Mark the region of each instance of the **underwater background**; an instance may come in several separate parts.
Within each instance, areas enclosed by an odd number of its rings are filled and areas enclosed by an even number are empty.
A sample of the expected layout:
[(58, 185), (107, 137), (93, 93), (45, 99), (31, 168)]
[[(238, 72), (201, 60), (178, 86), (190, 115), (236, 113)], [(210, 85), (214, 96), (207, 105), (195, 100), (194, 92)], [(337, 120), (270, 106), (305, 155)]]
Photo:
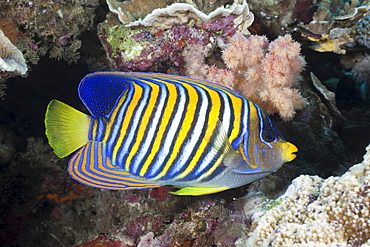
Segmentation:
[[(366, 149), (370, 141), (370, 90), (370, 30), (369, 21), (370, 5), (368, 1), (315, 0), (234, 1), (195, 0), (191, 1), (141, 0), (121, 1), (117, 0), (15, 1), (0, 0), (0, 154), (1, 211), (0, 224), (0, 246), (237, 246), (370, 246), (370, 156)], [(87, 114), (86, 109), (78, 97), (77, 88), (80, 81), (85, 75), (97, 71), (125, 71), (169, 73), (214, 81), (237, 90), (268, 112), (284, 137), (298, 147), (297, 158), (286, 164), (276, 172), (251, 184), (215, 194), (196, 197), (181, 197), (169, 194), (171, 187), (162, 187), (149, 190), (111, 191), (88, 187), (73, 180), (67, 173), (68, 158), (58, 159), (46, 140), (44, 122), (46, 108), (51, 99), (58, 99)]]

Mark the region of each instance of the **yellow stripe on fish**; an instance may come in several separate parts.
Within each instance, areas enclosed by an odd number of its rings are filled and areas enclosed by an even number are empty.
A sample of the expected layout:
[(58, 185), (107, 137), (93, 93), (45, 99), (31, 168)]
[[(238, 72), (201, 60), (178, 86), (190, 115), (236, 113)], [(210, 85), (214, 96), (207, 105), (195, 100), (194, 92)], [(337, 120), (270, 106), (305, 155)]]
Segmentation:
[[(79, 149), (70, 159), (68, 171), (73, 178), (89, 186), (107, 189), (121, 190), (154, 188), (165, 184), (183, 188), (173, 193), (180, 195), (199, 195), (213, 193), (240, 186), (251, 182), (279, 169), (284, 163), (295, 158), (296, 146), (285, 141), (264, 111), (232, 89), (210, 82), (181, 76), (149, 73), (97, 72), (86, 76), (79, 85), (79, 96), (92, 116), (88, 116), (56, 100), (51, 101), (45, 116), (46, 134), (55, 153), (63, 157)], [(70, 121), (68, 111), (72, 117), (83, 121)], [(69, 128), (58, 128), (59, 124)]]

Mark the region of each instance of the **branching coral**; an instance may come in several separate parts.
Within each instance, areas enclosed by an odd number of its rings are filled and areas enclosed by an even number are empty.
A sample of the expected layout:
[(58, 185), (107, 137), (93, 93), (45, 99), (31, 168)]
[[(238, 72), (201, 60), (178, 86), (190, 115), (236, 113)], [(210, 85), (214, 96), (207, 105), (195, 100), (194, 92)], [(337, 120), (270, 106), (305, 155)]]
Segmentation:
[(267, 212), (255, 223), (256, 227), (247, 240), (240, 240), (238, 246), (357, 246), (366, 246), (370, 238), (370, 223), (369, 219), (370, 213), (370, 144), (365, 155), (363, 162), (354, 166), (346, 173), (340, 177), (330, 177), (324, 180), (316, 176), (311, 176), (303, 175), (295, 179), (285, 194), (279, 199), (283, 202)]
[(306, 105), (306, 101), (300, 94), (297, 88), (297, 84), (300, 78), (299, 74), (302, 70), (305, 63), (304, 59), (300, 54), (300, 47), (299, 43), (293, 41), (290, 35), (281, 36), (269, 44), (267, 38), (263, 36), (251, 36), (247, 38), (242, 36), (237, 35), (233, 39), (230, 46), (223, 53), (223, 58), (225, 63), (229, 70), (219, 69), (217, 67), (204, 64), (204, 54), (208, 51), (203, 51), (195, 47), (188, 49), (184, 52), (187, 74), (191, 76), (219, 83), (233, 88), (239, 91), (246, 97), (259, 105), (270, 114), (278, 112), (285, 121), (291, 119), (295, 114), (295, 109), (301, 109)]

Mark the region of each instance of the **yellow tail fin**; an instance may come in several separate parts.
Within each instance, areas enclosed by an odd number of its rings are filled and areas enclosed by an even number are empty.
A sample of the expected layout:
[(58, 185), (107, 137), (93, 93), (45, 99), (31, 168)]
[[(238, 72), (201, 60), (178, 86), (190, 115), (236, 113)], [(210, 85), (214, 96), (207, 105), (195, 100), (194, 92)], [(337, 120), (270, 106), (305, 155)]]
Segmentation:
[(91, 120), (91, 116), (89, 116), (79, 111), (64, 103), (57, 100), (52, 100), (49, 104), (46, 112), (45, 119), (46, 135), (48, 139), (50, 145), (53, 149), (55, 154), (60, 158), (65, 157), (84, 145), (89, 142), (88, 135)]

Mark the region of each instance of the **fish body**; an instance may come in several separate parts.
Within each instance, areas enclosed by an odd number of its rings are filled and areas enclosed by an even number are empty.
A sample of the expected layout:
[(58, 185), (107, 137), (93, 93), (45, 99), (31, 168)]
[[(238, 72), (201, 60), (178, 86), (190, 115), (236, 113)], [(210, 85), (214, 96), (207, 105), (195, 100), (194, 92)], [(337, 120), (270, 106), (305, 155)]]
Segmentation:
[(285, 163), (294, 159), (297, 149), (293, 144), (286, 142), (263, 110), (236, 91), (214, 83), (182, 76), (148, 73), (98, 72), (84, 77), (79, 86), (79, 96), (92, 116), (89, 116), (57, 100), (52, 100), (48, 106), (45, 119), (46, 133), (50, 144), (59, 157), (64, 157), (77, 150), (70, 159), (68, 171), (74, 179), (90, 186), (106, 189), (121, 190), (152, 188), (165, 185), (170, 185), (183, 188), (173, 193), (180, 195), (199, 195), (213, 193), (248, 184), (277, 170)]

